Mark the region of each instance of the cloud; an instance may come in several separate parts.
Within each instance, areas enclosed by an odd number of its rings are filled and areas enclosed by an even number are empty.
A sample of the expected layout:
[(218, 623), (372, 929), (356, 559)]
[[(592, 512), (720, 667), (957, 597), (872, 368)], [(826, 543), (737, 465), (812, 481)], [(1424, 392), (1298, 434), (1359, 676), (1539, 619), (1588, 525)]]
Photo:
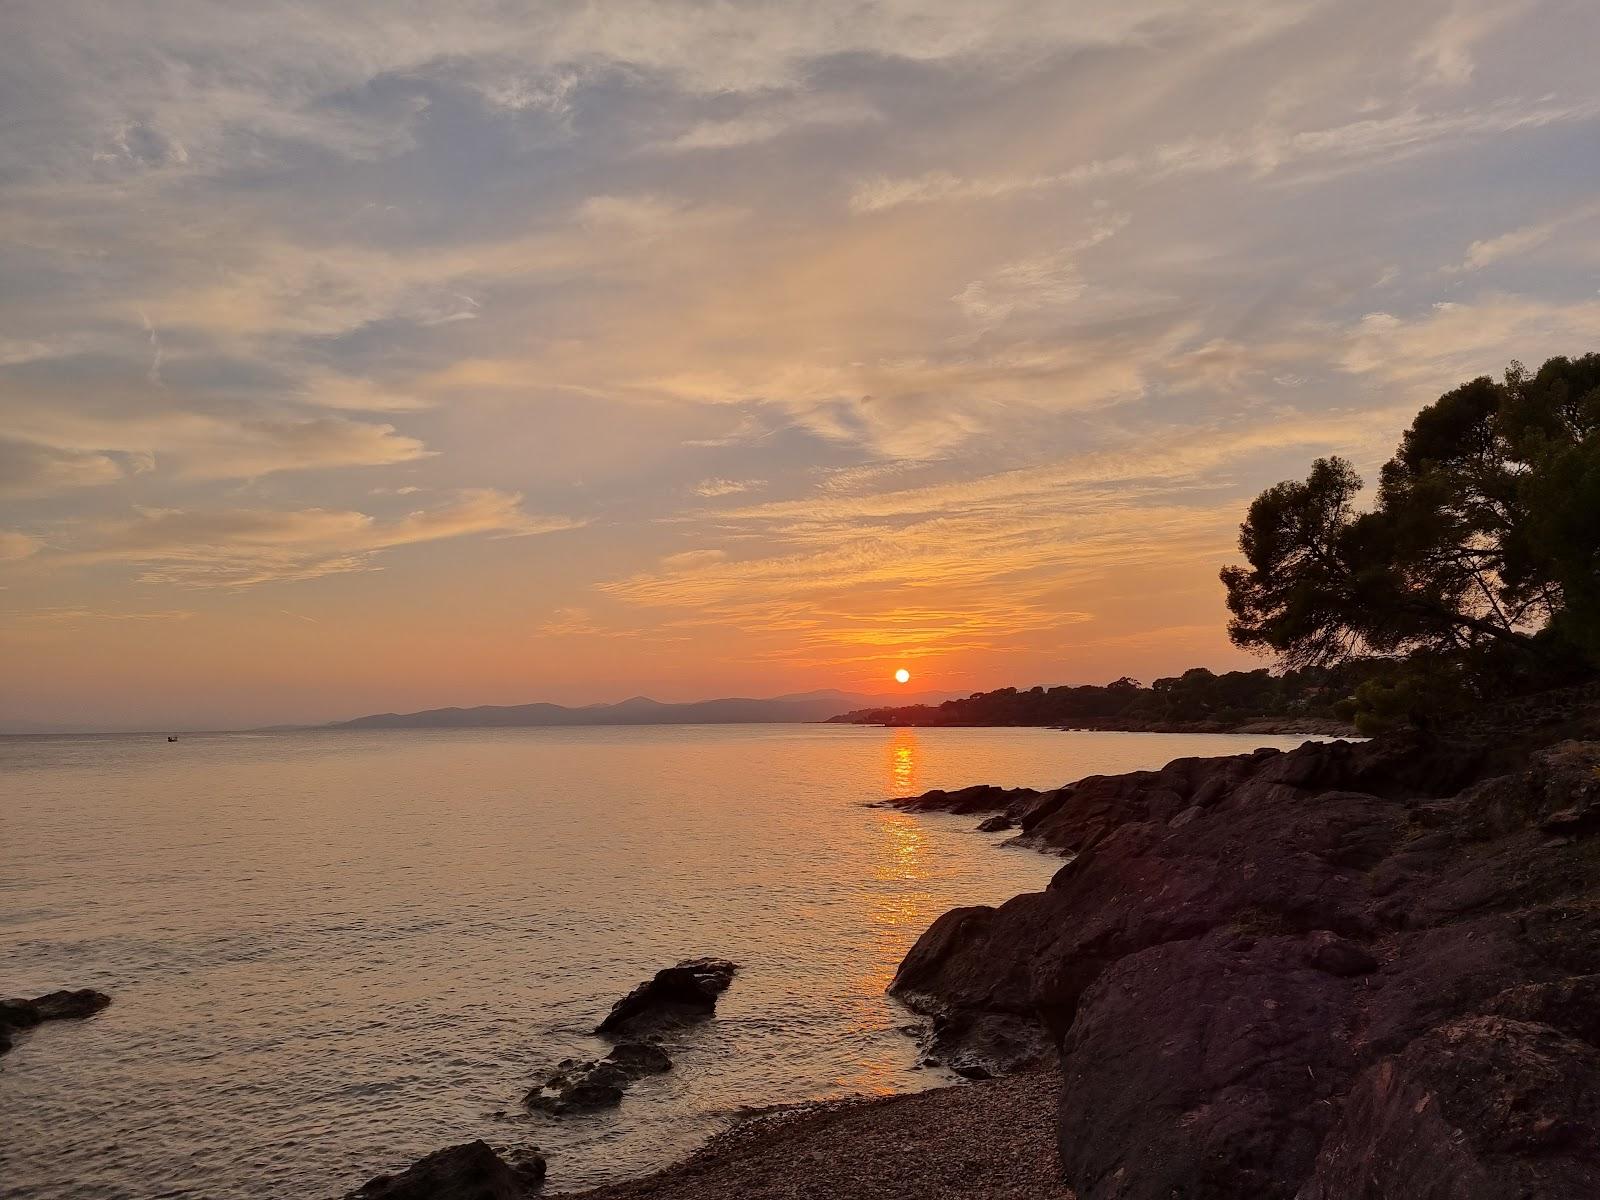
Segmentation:
[(1513, 358), (1535, 365), (1552, 355), (1582, 353), (1600, 343), (1600, 302), (1556, 303), (1516, 295), (1491, 293), (1471, 302), (1442, 302), (1418, 316), (1403, 317), (1381, 311), (1366, 315), (1347, 336), (1341, 363), (1344, 370), (1411, 387), (1410, 395), (1427, 400), (1471, 377), (1499, 374)]
[(1104, 218), (1084, 237), (1051, 253), (1020, 260), (1003, 266), (987, 279), (970, 282), (953, 299), (966, 316), (981, 326), (990, 327), (1004, 322), (1014, 315), (1064, 308), (1082, 297), (1087, 285), (1078, 268), (1078, 256), (1113, 237), (1128, 224), (1127, 214), (1115, 214)]
[(577, 217), (582, 224), (599, 233), (622, 234), (640, 238), (652, 238), (720, 224), (738, 215), (731, 210), (712, 206), (694, 206), (681, 199), (646, 193), (633, 194), (601, 194), (588, 197), (578, 206)]
[(36, 538), (13, 531), (0, 530), (0, 561), (15, 561), (30, 557), (40, 550), (42, 543)]
[(197, 615), (194, 611), (174, 609), (131, 611), (105, 610), (76, 605), (52, 607), (5, 615), (32, 623), (71, 626), (108, 621), (116, 622), (159, 623), (188, 621)]
[[(564, 111), (585, 80), (624, 72), (660, 81), (690, 95), (764, 94), (804, 86), (814, 64), (849, 56), (923, 64), (972, 63), (996, 74), (1021, 71), (1075, 49), (1141, 45), (1196, 25), (1187, 5), (1171, 0), (1094, 0), (1068, 5), (1011, 0), (975, 12), (963, 4), (797, 7), (771, 1), (713, 6), (673, 1), (630, 10), (624, 18), (603, 8), (552, 1), (519, 7), (513, 19), (490, 0), (465, 0), (446, 13), (409, 11), (370, 0), (321, 7), (270, 3), (228, 14), (188, 1), (158, 5), (47, 5), (26, 0), (12, 27), (13, 102), (52, 116), (51, 127), (19, 140), (6, 167), (61, 172), (85, 161), (100, 169), (217, 172), (261, 162), (299, 146), (358, 160), (395, 154), (415, 147), (418, 124), (439, 85), (464, 85), (493, 111)], [(1280, 28), (1306, 12), (1296, 0), (1234, 0), (1212, 5), (1212, 28), (1229, 30), (1232, 41)]]
[(715, 498), (740, 494), (748, 492), (764, 485), (765, 480), (747, 479), (741, 480), (721, 478), (708, 478), (695, 485), (692, 489), (694, 494), (704, 498)]
[(1232, 495), (1234, 466), (1267, 453), (1387, 450), (1408, 409), (1385, 409), (1328, 417), (1286, 414), (1225, 429), (1168, 430), (1163, 437), (1129, 438), (1121, 447), (1074, 455), (1057, 462), (983, 476), (855, 494), (823, 489), (816, 495), (706, 513), (701, 533), (741, 529), (738, 555), (694, 552), (666, 557), (655, 568), (604, 583), (603, 594), (639, 608), (670, 613), (669, 625), (678, 629), (730, 627), (778, 639), (773, 654), (785, 661), (874, 663), (907, 654), (1016, 654), (1103, 618), (1066, 597), (1094, 595), (1112, 579), (1150, 570), (1179, 580), (1208, 579), (1233, 550), (1241, 501)]
[(777, 102), (758, 103), (731, 117), (701, 120), (666, 144), (666, 148), (675, 151), (724, 150), (761, 143), (798, 130), (856, 125), (882, 120), (882, 115), (871, 106), (853, 98), (821, 95), (787, 97)]
[(328, 372), (316, 372), (306, 379), (297, 394), (308, 405), (339, 410), (370, 412), (405, 412), (429, 407), (429, 402), (398, 387), (384, 385), (365, 377), (349, 376)]
[(137, 565), (141, 582), (198, 587), (244, 588), (267, 583), (312, 579), (331, 574), (372, 569), (378, 554), (399, 547), (471, 535), (525, 536), (574, 528), (581, 524), (568, 518), (535, 516), (522, 511), (520, 495), (479, 488), (459, 494), (453, 502), (437, 508), (417, 510), (396, 519), (382, 520), (358, 511), (323, 509), (143, 509), (130, 519), (102, 522), (52, 559), (63, 565), (122, 563)]
[(1457, 0), (1450, 4), (1446, 13), (1426, 34), (1413, 53), (1412, 60), (1426, 82), (1437, 86), (1459, 88), (1470, 82), (1477, 68), (1475, 51), (1478, 44), (1525, 14), (1532, 5), (1529, 0)]
[[(1076, 671), (1075, 646), (1115, 646), (1137, 626), (1186, 632), (1159, 653), (1228, 655), (1214, 575), (1248, 495), (1328, 449), (1380, 461), (1418, 404), (1473, 373), (1597, 345), (1586, 158), (1600, 108), (1580, 1), (1423, 0), (1386, 8), (1375, 0), (1000, 0), (995, 4), (664, 0), (630, 7), (469, 0), (429, 10), (368, 0), (331, 4), (17, 0), (0, 54), (0, 277), (27, 283), (0, 292), (0, 488), (24, 496), (29, 604), (133, 612), (145, 607), (140, 581), (228, 587), (347, 572), (340, 595), (382, 606), (384, 583), (356, 573), (449, 560), (465, 589), (490, 589), (513, 543), (463, 547), (549, 525), (505, 498), (522, 486), (536, 510), (582, 495), (607, 514), (539, 568), (555, 630), (685, 641), (693, 654), (659, 659), (660, 677), (706, 678), (716, 657), (809, 670), (935, 647), (1000, 683), (1009, 663)], [(511, 628), (477, 678), (527, 672)], [(539, 668), (592, 680), (597, 664), (552, 645)], [(332, 609), (294, 632), (333, 649), (340, 619)], [(424, 644), (426, 632), (390, 605), (383, 634)]]
[(682, 552), (664, 556), (659, 563), (662, 569), (671, 572), (687, 571), (721, 562), (727, 558), (726, 552), (719, 549), (702, 549)]
[(1280, 176), (1291, 182), (1323, 179), (1359, 167), (1371, 168), (1459, 143), (1555, 125), (1588, 122), (1600, 115), (1600, 103), (1589, 99), (1564, 104), (1548, 98), (1533, 104), (1509, 99), (1486, 107), (1433, 112), (1411, 106), (1336, 124), (1298, 128), (1263, 126), (1246, 135), (1193, 136), (1140, 151), (1080, 163), (1058, 171), (968, 177), (944, 169), (907, 177), (876, 176), (856, 184), (849, 203), (856, 213), (874, 214), (902, 206), (944, 202), (994, 200), (1037, 191), (1080, 187), (1131, 178), (1147, 184), (1184, 176), (1244, 170), (1258, 179)]
[(1450, 273), (1462, 273), (1482, 270), (1507, 259), (1517, 259), (1546, 244), (1557, 234), (1572, 226), (1600, 217), (1600, 205), (1584, 205), (1549, 219), (1520, 227), (1491, 238), (1474, 241), (1469, 247), (1464, 261), (1445, 269)]
[(0, 495), (17, 496), (43, 495), (69, 489), (97, 486), (113, 482), (123, 477), (123, 468), (108, 455), (96, 451), (60, 447), (0, 437)]
[(355, 421), (340, 417), (264, 417), (233, 419), (186, 411), (162, 410), (126, 416), (95, 416), (66, 408), (29, 405), (14, 407), (9, 419), (14, 431), (37, 441), (0, 443), (0, 478), (20, 480), (22, 486), (34, 491), (109, 482), (124, 475), (109, 453), (133, 456), (147, 469), (168, 470), (177, 477), (192, 480), (254, 478), (278, 472), (356, 466), (381, 466), (414, 461), (429, 453), (420, 441), (397, 433), (392, 425)]

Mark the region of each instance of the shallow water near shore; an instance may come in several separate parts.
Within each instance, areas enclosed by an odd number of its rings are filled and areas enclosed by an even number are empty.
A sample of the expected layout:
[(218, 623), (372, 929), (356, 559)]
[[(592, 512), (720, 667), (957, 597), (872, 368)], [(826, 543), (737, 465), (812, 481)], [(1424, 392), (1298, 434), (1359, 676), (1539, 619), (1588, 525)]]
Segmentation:
[[(1090, 774), (1157, 767), (1173, 758), (1299, 745), (1297, 737), (778, 725), (189, 735), (172, 744), (157, 736), (0, 739), (0, 995), (90, 986), (113, 994), (113, 1006), (91, 1022), (54, 1024), (23, 1036), (0, 1066), (0, 1194), (44, 1198), (334, 1196), (441, 1146), (481, 1137), (499, 1146), (538, 1145), (549, 1155), (552, 1192), (638, 1175), (690, 1151), (741, 1107), (931, 1087), (947, 1077), (913, 1069), (914, 1044), (897, 1029), (912, 1018), (883, 992), (910, 943), (944, 910), (1042, 888), (1058, 862), (972, 832), (976, 818), (901, 814), (867, 802), (978, 782), (1047, 788)], [(531, 1116), (518, 1103), (537, 1071), (563, 1058), (605, 1053), (589, 1031), (618, 996), (665, 964), (700, 954), (730, 957), (744, 966), (713, 1019), (667, 1039), (675, 1069), (638, 1082), (618, 1109), (586, 1117)]]

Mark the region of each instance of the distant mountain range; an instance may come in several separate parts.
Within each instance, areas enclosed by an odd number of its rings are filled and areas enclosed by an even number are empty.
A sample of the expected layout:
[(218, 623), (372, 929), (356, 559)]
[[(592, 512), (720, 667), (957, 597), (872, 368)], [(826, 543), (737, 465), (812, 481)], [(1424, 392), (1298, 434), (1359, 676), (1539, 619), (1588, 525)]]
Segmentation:
[(335, 729), (376, 729), (561, 726), (821, 722), (850, 711), (889, 704), (936, 704), (950, 697), (948, 693), (893, 694), (876, 696), (826, 690), (767, 698), (726, 698), (684, 703), (666, 703), (639, 696), (618, 703), (571, 707), (550, 703), (533, 703), (521, 705), (441, 708), (402, 714), (390, 713), (370, 715), (326, 726)]

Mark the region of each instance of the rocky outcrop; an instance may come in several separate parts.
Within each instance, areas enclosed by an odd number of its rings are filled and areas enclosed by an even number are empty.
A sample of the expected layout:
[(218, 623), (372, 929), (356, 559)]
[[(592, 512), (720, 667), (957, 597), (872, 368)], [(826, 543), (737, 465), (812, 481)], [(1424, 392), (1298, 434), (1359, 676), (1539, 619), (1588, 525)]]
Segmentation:
[(486, 1143), (480, 1140), (432, 1152), (398, 1175), (378, 1175), (347, 1196), (345, 1200), (527, 1200), (542, 1184), (546, 1171), (545, 1159), (533, 1152), (522, 1156), (510, 1164)]
[(604, 1059), (594, 1061), (564, 1060), (553, 1070), (546, 1073), (524, 1097), (526, 1107), (554, 1115), (612, 1107), (620, 1103), (626, 1090), (640, 1076), (670, 1071), (673, 1063), (665, 1051), (655, 1044), (644, 1042), (627, 1042), (615, 1046)]
[(10, 1051), (14, 1043), (13, 1036), (15, 1032), (31, 1028), (45, 1021), (88, 1018), (103, 1009), (111, 1003), (109, 995), (90, 989), (56, 991), (30, 1000), (17, 998), (0, 1001), (0, 1054)]
[(1600, 1049), (1543, 1024), (1480, 1015), (1445, 1024), (1364, 1071), (1350, 1091), (1337, 1124), (1324, 1140), (1311, 1177), (1300, 1190), (1296, 1200), (1341, 1200), (1355, 1196), (1384, 1200), (1519, 1200), (1526, 1197), (1592, 1197), (1600, 1194)]
[[(1432, 1198), (1600, 1196), (1600, 1056), (1600, 742), (1439, 741), (1420, 737), (1175, 762), (1159, 771), (1087, 779), (1057, 790), (1023, 794), (968, 790), (960, 811), (996, 811), (1016, 823), (1026, 841), (1071, 856), (1045, 891), (943, 915), (903, 961), (890, 990), (933, 1020), (929, 1053), (993, 1073), (1060, 1050), (1059, 1154), (1066, 1181), (1082, 1200)], [(916, 799), (912, 809), (953, 807), (945, 797)]]
[(594, 1032), (601, 1034), (628, 1032), (705, 1017), (714, 1013), (718, 998), (730, 985), (739, 966), (729, 961), (713, 958), (685, 960), (660, 971), (651, 979), (641, 984), (616, 1003)]
[(1040, 795), (1035, 790), (1020, 788), (1004, 788), (988, 785), (977, 785), (950, 792), (939, 788), (915, 797), (899, 798), (883, 802), (887, 806), (910, 812), (943, 811), (958, 814), (970, 814), (994, 812), (1007, 812)]

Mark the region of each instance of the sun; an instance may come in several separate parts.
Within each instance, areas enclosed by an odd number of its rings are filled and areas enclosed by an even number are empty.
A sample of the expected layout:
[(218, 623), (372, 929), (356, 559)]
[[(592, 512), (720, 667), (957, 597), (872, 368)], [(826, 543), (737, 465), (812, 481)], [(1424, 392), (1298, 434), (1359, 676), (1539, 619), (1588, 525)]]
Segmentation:
[(906, 684), (911, 678), (910, 672), (904, 668), (895, 670), (894, 677), (899, 684)]

